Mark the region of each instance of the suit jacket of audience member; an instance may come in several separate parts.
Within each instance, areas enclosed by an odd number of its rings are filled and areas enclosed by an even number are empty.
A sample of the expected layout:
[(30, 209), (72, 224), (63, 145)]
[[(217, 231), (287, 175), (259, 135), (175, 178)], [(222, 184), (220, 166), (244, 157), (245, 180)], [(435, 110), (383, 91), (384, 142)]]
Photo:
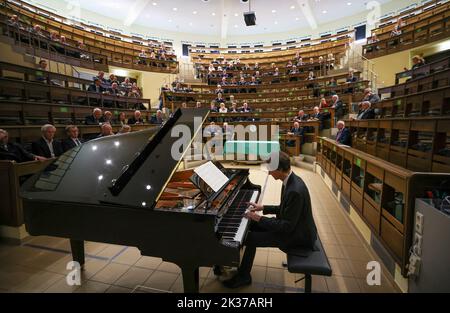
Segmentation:
[[(46, 141), (44, 138), (40, 138), (40, 139), (32, 143), (32, 152), (34, 155), (41, 156), (47, 158), (52, 158), (51, 153)], [(53, 149), (55, 157), (56, 157), (60, 156), (63, 152), (63, 148), (62, 147), (61, 142), (54, 139), (52, 142)]]
[(243, 113), (248, 113), (252, 112), (252, 109), (249, 107), (246, 108), (248, 109), (242, 108), (241, 107), (240, 112)]
[(380, 97), (376, 94), (371, 94), (371, 95), (364, 98), (363, 101), (368, 101), (372, 104), (374, 104), (380, 102)]
[(16, 143), (8, 143), (7, 145), (7, 149), (5, 149), (4, 145), (0, 145), (0, 160), (6, 160), (15, 161), (19, 163), (29, 161), (33, 161), (34, 159), (34, 155), (25, 150), (22, 146)]
[(164, 122), (163, 118), (159, 118), (155, 115), (154, 114), (151, 118), (150, 122), (152, 123), (150, 124), (162, 124)]
[(331, 105), (334, 106), (335, 110), (335, 116), (339, 119), (344, 116), (344, 109), (343, 102), (340, 100), (339, 100), (335, 103)]
[(324, 115), (320, 112), (316, 114), (315, 113), (311, 114), (310, 117), (312, 119), (316, 119), (320, 121), (322, 121), (324, 119)]
[(355, 76), (351, 77), (347, 77), (346, 82), (351, 83), (359, 81), (357, 80), (359, 79)]
[[(77, 146), (72, 138), (67, 138), (63, 140), (62, 140), (61, 144), (62, 144), (63, 151), (65, 152)], [(78, 139), (81, 145), (84, 141), (83, 139), (78, 138)]]
[(85, 120), (85, 124), (88, 125), (99, 125), (100, 123), (104, 123), (105, 121), (103, 116), (98, 119), (98, 120), (92, 115), (88, 116), (86, 116)]
[(297, 128), (293, 127), (290, 130), (290, 132), (294, 134), (296, 136), (302, 135), (303, 131), (302, 133), (302, 129), (301, 127)]
[(273, 233), (278, 236), (285, 242), (285, 246), (279, 248), (286, 249), (290, 247), (301, 246), (313, 248), (317, 237), (317, 231), (312, 213), (310, 195), (307, 187), (303, 180), (293, 172), (288, 179), (286, 185), (282, 191), (281, 201), (279, 206), (264, 206), (264, 214), (276, 214), (276, 218), (262, 217), (257, 225)]
[(337, 143), (344, 145), (351, 146), (352, 142), (352, 140), (351, 133), (349, 129), (344, 127), (342, 130), (338, 131), (336, 138)]
[(136, 119), (134, 116), (129, 119), (128, 120), (128, 125), (141, 124), (145, 123), (144, 122), (142, 118)]
[(361, 120), (374, 119), (375, 117), (375, 111), (371, 108), (370, 108), (366, 110), (361, 112), (358, 116), (357, 118)]
[(100, 85), (98, 86), (94, 84), (93, 84), (89, 85), (89, 86), (87, 91), (92, 92), (102, 93), (106, 91), (106, 89), (102, 86)]

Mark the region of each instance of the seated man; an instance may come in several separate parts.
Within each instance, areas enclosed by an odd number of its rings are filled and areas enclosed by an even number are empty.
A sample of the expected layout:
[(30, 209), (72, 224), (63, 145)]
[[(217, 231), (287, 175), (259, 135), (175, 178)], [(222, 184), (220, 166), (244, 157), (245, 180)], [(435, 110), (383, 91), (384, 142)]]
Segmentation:
[(308, 116), (309, 115), (305, 114), (304, 110), (300, 110), (298, 113), (298, 114), (294, 119), (294, 121), (301, 122), (306, 121), (308, 120)]
[(98, 125), (105, 122), (104, 118), (102, 115), (102, 110), (99, 108), (94, 108), (93, 111), (92, 115), (86, 117), (85, 120), (85, 124), (88, 125)]
[(43, 161), (46, 158), (38, 156), (32, 154), (27, 151), (20, 145), (16, 143), (9, 143), (9, 135), (7, 131), (0, 129), (0, 160), (7, 160), (14, 161), (18, 163), (37, 160)]
[(338, 95), (334, 95), (333, 94), (332, 99), (331, 107), (335, 109), (335, 118), (339, 120), (344, 116), (344, 106), (342, 101), (340, 100)]
[(117, 134), (123, 134), (131, 132), (131, 126), (129, 125), (123, 125), (120, 130), (119, 130)]
[[(304, 130), (300, 127), (300, 123), (296, 121), (293, 126), (287, 134), (293, 136), (303, 136)], [(295, 140), (288, 140), (286, 144), (290, 147), (295, 147)], [(302, 138), (299, 144), (303, 144), (303, 137)]]
[(368, 101), (363, 101), (361, 104), (361, 109), (356, 118), (357, 120), (361, 120), (374, 119), (375, 117), (375, 113), (373, 109), (371, 107), (371, 103)]
[(75, 147), (80, 146), (83, 142), (83, 140), (79, 138), (79, 130), (77, 126), (73, 125), (68, 125), (65, 129), (67, 136), (67, 138), (62, 141), (62, 144), (63, 152), (65, 152)]
[(112, 127), (109, 123), (103, 123), (101, 127), (101, 133), (96, 137), (98, 138), (105, 137), (109, 136), (114, 135)]
[(337, 143), (343, 145), (351, 146), (352, 142), (352, 140), (351, 133), (349, 129), (345, 127), (345, 122), (340, 120), (340, 121), (337, 122), (338, 134), (337, 132), (336, 141)]
[(142, 118), (141, 117), (142, 113), (138, 110), (137, 109), (134, 113), (133, 117), (131, 117), (128, 121), (128, 125), (143, 124), (144, 122)]
[(163, 114), (161, 110), (157, 110), (156, 114), (155, 115), (151, 117), (151, 124), (163, 124), (164, 122)]
[(54, 140), (55, 132), (56, 134), (56, 129), (53, 125), (49, 124), (45, 124), (41, 129), (42, 137), (38, 140), (32, 143), (32, 153), (39, 156), (46, 158), (52, 158), (60, 156), (63, 152), (62, 144), (58, 141)]
[[(292, 172), (289, 156), (283, 152), (279, 152), (279, 155), (272, 154), (271, 163), (275, 163), (275, 160), (278, 156), (278, 161), (275, 168), (269, 168), (269, 173), (274, 179), (282, 181), (283, 185), (281, 193), (281, 202), (279, 206), (264, 206), (260, 204), (250, 203), (250, 211), (244, 215), (251, 221), (250, 228), (244, 243), (246, 247), (242, 261), (235, 276), (223, 282), (226, 287), (235, 288), (251, 284), (252, 279), (250, 274), (255, 256), (257, 247), (275, 247), (285, 250), (294, 247), (303, 247), (309, 249), (313, 249), (317, 236), (317, 231), (312, 212), (310, 196), (307, 186), (302, 179)], [(265, 214), (276, 214), (276, 218), (271, 218), (262, 216), (256, 212), (261, 211)], [(268, 167), (274, 167), (270, 163)]]
[(366, 88), (364, 91), (364, 96), (363, 101), (368, 101), (372, 104), (374, 104), (380, 102), (380, 97), (378, 95), (373, 93), (371, 88)]

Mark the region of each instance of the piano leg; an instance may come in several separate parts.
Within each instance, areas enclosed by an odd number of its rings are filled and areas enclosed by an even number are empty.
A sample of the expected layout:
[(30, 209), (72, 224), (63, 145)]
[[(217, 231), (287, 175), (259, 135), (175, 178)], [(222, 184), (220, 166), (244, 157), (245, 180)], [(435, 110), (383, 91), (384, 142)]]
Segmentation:
[(70, 239), (70, 242), (73, 260), (79, 263), (82, 268), (85, 262), (84, 245), (84, 241), (82, 240), (78, 240)]
[(197, 267), (181, 267), (182, 271), (183, 281), (184, 293), (198, 293), (199, 291), (199, 268)]

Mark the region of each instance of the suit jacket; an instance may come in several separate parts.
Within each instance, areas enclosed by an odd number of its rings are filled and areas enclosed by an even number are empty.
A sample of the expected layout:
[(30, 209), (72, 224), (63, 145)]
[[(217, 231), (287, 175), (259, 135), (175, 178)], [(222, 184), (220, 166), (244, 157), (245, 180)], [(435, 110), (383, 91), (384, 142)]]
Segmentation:
[(261, 217), (258, 225), (268, 231), (273, 232), (275, 236), (280, 236), (285, 243), (285, 246), (280, 248), (285, 249), (297, 246), (301, 246), (313, 248), (317, 237), (317, 231), (312, 213), (310, 195), (306, 185), (302, 179), (293, 173), (292, 173), (288, 180), (283, 192), (281, 202), (279, 206), (264, 206), (264, 214), (277, 214), (276, 218)]
[(136, 125), (134, 124), (138, 123), (142, 124), (144, 122), (142, 118), (140, 118), (137, 120), (134, 116), (129, 119), (128, 120), (128, 125)]
[[(66, 138), (61, 142), (63, 150), (63, 152), (65, 152), (75, 147), (76, 147), (76, 145), (74, 141), (70, 138)], [(79, 138), (77, 139), (82, 143), (85, 141)]]
[(6, 160), (15, 161), (19, 163), (29, 161), (33, 161), (34, 159), (34, 155), (33, 155), (27, 151), (20, 145), (16, 143), (8, 143), (7, 146), (7, 151), (2, 144), (1, 146), (0, 144), (0, 160)]
[(293, 126), (290, 131), (292, 133), (295, 135), (302, 135), (303, 133), (302, 128), (300, 127), (296, 129)]
[(307, 121), (309, 117), (309, 116), (308, 114), (304, 114), (302, 118), (301, 118), (297, 115), (294, 119), (294, 120), (303, 121)]
[[(32, 151), (35, 155), (44, 157), (49, 158), (51, 158), (51, 153), (46, 142), (43, 137), (39, 139), (39, 140), (32, 143)], [(63, 152), (63, 150), (62, 146), (60, 142), (56, 140), (53, 140), (52, 145), (53, 145), (53, 149), (55, 156), (56, 157), (60, 156)]]
[(333, 104), (335, 108), (335, 116), (339, 119), (344, 116), (344, 109), (343, 104), (341, 100), (339, 100), (334, 104)]
[(96, 86), (95, 84), (91, 84), (91, 86), (90, 84), (87, 91), (92, 92), (102, 93), (103, 92), (107, 90), (104, 87), (100, 85), (101, 86)]
[(336, 139), (336, 141), (340, 144), (344, 145), (351, 146), (352, 142), (352, 139), (350, 130), (348, 128), (344, 128), (337, 134)]
[(101, 117), (99, 118), (101, 119), (96, 120), (94, 116), (92, 115), (88, 116), (86, 116), (85, 120), (85, 124), (88, 125), (99, 125), (99, 123), (103, 123), (105, 121), (103, 116)]
[(362, 120), (373, 119), (375, 118), (375, 111), (371, 108), (370, 108), (358, 115), (358, 119)]

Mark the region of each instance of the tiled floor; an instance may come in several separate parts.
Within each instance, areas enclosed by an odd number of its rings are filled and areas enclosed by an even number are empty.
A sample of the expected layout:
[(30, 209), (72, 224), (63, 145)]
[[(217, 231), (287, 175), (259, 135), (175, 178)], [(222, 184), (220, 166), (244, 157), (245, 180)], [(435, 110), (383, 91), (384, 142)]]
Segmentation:
[[(85, 245), (87, 257), (81, 286), (69, 286), (66, 282), (66, 275), (70, 272), (65, 268), (71, 259), (68, 240), (44, 236), (31, 238), (20, 246), (0, 245), (0, 292), (125, 292), (183, 292), (180, 269), (175, 265), (153, 257), (141, 256), (137, 248), (89, 242)], [(398, 292), (387, 271), (383, 270), (381, 286), (368, 286), (365, 278), (368, 273), (366, 266), (369, 261), (374, 260), (380, 261), (373, 251), (363, 240), (342, 210), (332, 194), (318, 175), (306, 170), (294, 169), (306, 182), (310, 191), (315, 219), (319, 233), (333, 270), (333, 277), (313, 277), (313, 292)], [(201, 268), (200, 273), (201, 292), (303, 292), (304, 282), (294, 283), (301, 275), (289, 273), (281, 264), (286, 255), (279, 250), (271, 248), (259, 248), (257, 253), (252, 273), (253, 285), (236, 290), (229, 290), (222, 286), (221, 282), (225, 277), (217, 279), (210, 268)], [(264, 204), (276, 204), (279, 200), (281, 184), (269, 178), (263, 200)], [(256, 167), (252, 167), (250, 179), (254, 183), (263, 184), (266, 176)], [(233, 274), (233, 269), (229, 269), (228, 275)]]

